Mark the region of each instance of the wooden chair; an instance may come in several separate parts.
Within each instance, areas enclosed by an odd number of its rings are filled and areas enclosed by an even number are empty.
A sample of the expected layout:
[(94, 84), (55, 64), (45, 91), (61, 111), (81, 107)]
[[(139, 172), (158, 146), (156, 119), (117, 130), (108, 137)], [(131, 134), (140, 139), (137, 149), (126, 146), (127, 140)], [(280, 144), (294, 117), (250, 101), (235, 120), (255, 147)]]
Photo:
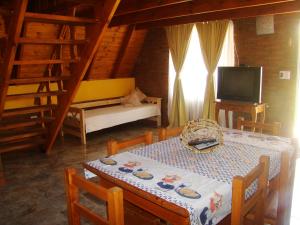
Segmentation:
[(122, 141), (117, 142), (117, 141), (112, 139), (107, 142), (107, 146), (108, 156), (110, 156), (118, 153), (119, 150), (129, 147), (139, 144), (144, 144), (148, 145), (153, 143), (153, 136), (152, 132), (148, 131), (144, 133), (146, 134), (134, 138)]
[[(160, 219), (157, 217), (153, 215), (126, 201), (124, 202), (125, 214), (125, 224), (132, 225), (160, 225)], [(108, 156), (110, 156), (118, 153), (119, 150), (139, 144), (143, 144), (148, 145), (153, 143), (153, 136), (152, 132), (147, 131), (145, 134), (134, 138), (122, 141), (117, 142), (116, 140), (109, 140), (107, 144)]]
[[(291, 209), (294, 180), (296, 163), (297, 153), (297, 149), (292, 154), (286, 151), (281, 153), (281, 160), (280, 173), (274, 181), (270, 183), (269, 188), (269, 193), (267, 197), (267, 206), (266, 210), (265, 221), (272, 225), (282, 225), (289, 224)], [(298, 148), (298, 144), (294, 141), (295, 150)]]
[[(80, 218), (83, 217), (87, 219), (94, 224), (98, 224), (101, 225), (105, 224), (112, 225), (124, 225), (124, 220), (123, 197), (123, 192), (121, 188), (115, 187), (108, 189), (95, 184), (86, 180), (82, 177), (77, 174), (75, 168), (67, 168), (65, 171), (65, 177), (67, 197), (68, 209), (68, 216), (70, 225), (80, 225)], [(84, 190), (101, 200), (107, 201), (107, 213), (108, 211), (107, 219), (93, 212), (79, 202), (79, 189)]]
[[(257, 166), (248, 174), (244, 177), (238, 176), (234, 177), (232, 185), (232, 206), (231, 221), (231, 225), (242, 225), (247, 219), (247, 215), (254, 209), (254, 213), (253, 224), (258, 225), (264, 225), (264, 207), (265, 197), (267, 189), (269, 165), (269, 156), (261, 156), (259, 162), (258, 166)], [(257, 188), (255, 192), (247, 199), (245, 199), (246, 193), (247, 188), (256, 181), (257, 179)]]
[(267, 133), (278, 136), (280, 132), (281, 124), (282, 123), (277, 122), (271, 123), (273, 124), (261, 123), (250, 121), (244, 120), (244, 118), (242, 117), (238, 117), (237, 124), (237, 129), (242, 130), (245, 128), (249, 128), (253, 131), (259, 130), (259, 131), (263, 133)]
[[(291, 155), (285, 151), (281, 153), (281, 164), (280, 171), (279, 175), (274, 178), (270, 183), (268, 187), (268, 193), (266, 197), (265, 214), (264, 219), (265, 223), (273, 225), (282, 225), (289, 224), (291, 204), (292, 200), (292, 195), (294, 178), (296, 161), (296, 155), (297, 151), (295, 150)], [(255, 123), (251, 121), (244, 121), (243, 118), (238, 118), (238, 129), (242, 129), (242, 126), (248, 127), (253, 129), (256, 128), (261, 130), (262, 132), (267, 131), (274, 135), (278, 135), (280, 128), (280, 123), (266, 124)], [(296, 138), (292, 141), (296, 150), (298, 148), (298, 144)]]
[(184, 127), (177, 127), (173, 128), (162, 128), (158, 130), (158, 137), (159, 141), (161, 141), (165, 140), (170, 137), (177, 136), (182, 132), (183, 128)]

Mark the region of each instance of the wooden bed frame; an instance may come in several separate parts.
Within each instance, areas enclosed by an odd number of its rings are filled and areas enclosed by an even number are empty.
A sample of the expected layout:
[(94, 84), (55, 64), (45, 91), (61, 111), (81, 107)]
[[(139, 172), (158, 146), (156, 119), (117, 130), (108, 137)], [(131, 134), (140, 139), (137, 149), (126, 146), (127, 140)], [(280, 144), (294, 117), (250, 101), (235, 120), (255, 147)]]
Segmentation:
[[(112, 98), (82, 102), (72, 104), (70, 108), (69, 107), (69, 112), (65, 119), (61, 132), (62, 137), (66, 133), (80, 138), (82, 144), (86, 144), (86, 131), (85, 114), (86, 110), (90, 110), (98, 108), (108, 107), (122, 104), (121, 103), (121, 96), (116, 98)], [(144, 103), (148, 103), (157, 104), (161, 111), (161, 98), (153, 97), (147, 97), (144, 101)], [(159, 128), (161, 125), (161, 115), (149, 118), (155, 120)]]

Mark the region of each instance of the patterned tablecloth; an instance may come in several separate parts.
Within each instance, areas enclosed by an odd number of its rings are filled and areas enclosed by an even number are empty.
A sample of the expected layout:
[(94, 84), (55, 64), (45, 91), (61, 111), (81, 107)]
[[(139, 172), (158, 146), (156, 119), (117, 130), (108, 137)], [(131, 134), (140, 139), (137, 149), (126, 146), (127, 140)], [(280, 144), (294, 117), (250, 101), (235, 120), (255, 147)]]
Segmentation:
[[(216, 151), (206, 154), (200, 154), (194, 153), (186, 149), (182, 146), (178, 137), (170, 139), (127, 152), (120, 153), (111, 157), (88, 162), (89, 165), (112, 176), (182, 207), (189, 211), (191, 225), (209, 225), (216, 224), (229, 214), (231, 210), (231, 183), (234, 176), (239, 175), (244, 176), (254, 168), (257, 164), (261, 155), (266, 155), (270, 156), (270, 172), (269, 179), (271, 179), (279, 173), (280, 167), (280, 151), (293, 151), (290, 139), (286, 138), (257, 134), (229, 129), (224, 129), (224, 146), (219, 146)], [(86, 177), (95, 176), (89, 172), (86, 171)]]

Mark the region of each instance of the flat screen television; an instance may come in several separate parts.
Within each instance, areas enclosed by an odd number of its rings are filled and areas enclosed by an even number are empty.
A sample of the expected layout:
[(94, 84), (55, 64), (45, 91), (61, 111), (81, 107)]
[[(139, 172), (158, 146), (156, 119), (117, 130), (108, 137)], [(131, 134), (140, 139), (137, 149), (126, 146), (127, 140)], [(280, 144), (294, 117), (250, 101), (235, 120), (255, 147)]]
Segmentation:
[(217, 94), (217, 98), (223, 100), (229, 100), (242, 101), (256, 103), (261, 103), (262, 78), (262, 67), (218, 67), (218, 71)]

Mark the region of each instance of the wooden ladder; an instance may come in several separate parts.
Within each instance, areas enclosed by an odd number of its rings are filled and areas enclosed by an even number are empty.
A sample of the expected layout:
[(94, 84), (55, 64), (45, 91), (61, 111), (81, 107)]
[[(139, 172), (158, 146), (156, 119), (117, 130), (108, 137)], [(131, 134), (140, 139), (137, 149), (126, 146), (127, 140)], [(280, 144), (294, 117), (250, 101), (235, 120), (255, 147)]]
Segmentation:
[[(32, 148), (36, 146), (41, 146), (49, 154), (65, 117), (83, 78), (101, 42), (104, 33), (108, 26), (110, 21), (116, 10), (120, 0), (110, 0), (100, 1), (95, 6), (95, 14), (93, 18), (85, 18), (81, 17), (27, 12), (28, 0), (16, 0), (15, 8), (11, 19), (3, 62), (0, 68), (0, 154), (5, 152), (24, 149)], [(26, 22), (37, 22), (53, 24), (60, 24), (64, 27), (81, 26), (85, 26), (86, 40), (82, 40), (68, 39), (64, 39), (64, 29), (63, 27), (57, 39), (35, 39), (22, 37), (22, 28)], [(19, 47), (26, 44), (47, 45), (53, 45), (54, 49), (62, 45), (69, 45), (73, 46), (81, 45), (81, 51), (76, 52), (71, 59), (64, 59), (53, 54), (50, 59), (18, 59), (16, 54)], [(47, 65), (49, 73), (43, 74), (39, 77), (18, 78), (12, 77), (13, 67), (17, 67), (21, 65)], [(46, 97), (48, 102), (39, 101), (35, 101), (36, 105), (28, 107), (9, 109), (5, 109), (5, 103), (10, 100), (29, 99), (33, 99), (38, 100)], [(32, 93), (8, 94), (8, 89), (10, 85), (28, 85), (30, 84), (40, 84), (37, 92)], [(71, 76), (64, 76), (61, 72), (52, 74), (52, 69), (54, 65), (62, 65), (65, 64), (70, 64)], [(58, 90), (50, 90), (50, 83), (57, 82)], [(56, 96), (58, 102), (52, 103), (51, 96)]]

